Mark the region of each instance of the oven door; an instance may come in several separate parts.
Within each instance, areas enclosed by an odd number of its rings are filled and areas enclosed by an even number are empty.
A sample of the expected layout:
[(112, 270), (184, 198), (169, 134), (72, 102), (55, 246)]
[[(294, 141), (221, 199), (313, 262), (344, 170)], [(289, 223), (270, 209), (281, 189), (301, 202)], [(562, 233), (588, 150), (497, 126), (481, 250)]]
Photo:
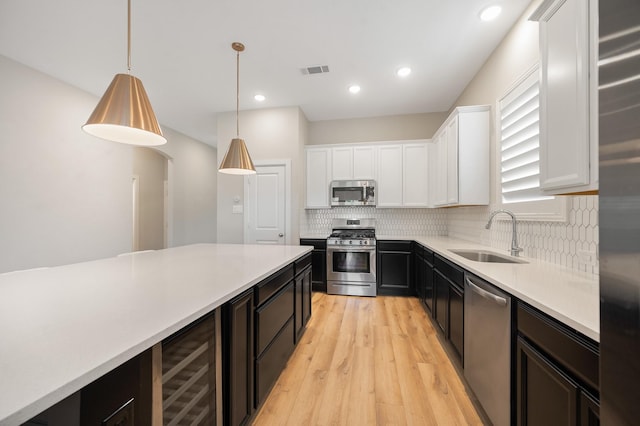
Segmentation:
[(327, 247), (327, 281), (360, 282), (376, 283), (376, 250), (375, 246), (358, 246), (356, 247)]

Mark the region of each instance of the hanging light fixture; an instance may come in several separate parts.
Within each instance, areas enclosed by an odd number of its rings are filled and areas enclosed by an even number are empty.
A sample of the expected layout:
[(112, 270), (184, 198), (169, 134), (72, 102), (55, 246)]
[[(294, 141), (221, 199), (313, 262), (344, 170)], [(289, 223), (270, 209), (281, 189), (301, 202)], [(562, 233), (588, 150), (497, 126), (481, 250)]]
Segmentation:
[(231, 47), (236, 51), (237, 57), (237, 71), (236, 75), (237, 79), (236, 92), (236, 138), (233, 138), (222, 162), (219, 169), (219, 172), (230, 174), (246, 175), (256, 173), (255, 169), (244, 140), (239, 137), (239, 55), (241, 51), (244, 51), (245, 47), (242, 43), (234, 42)]
[(127, 21), (127, 74), (117, 74), (114, 78), (86, 123), (82, 127), (84, 131), (90, 134), (107, 140), (134, 145), (147, 146), (155, 146), (164, 144), (168, 141), (163, 135), (142, 83), (139, 79), (131, 75), (131, 0), (128, 0)]

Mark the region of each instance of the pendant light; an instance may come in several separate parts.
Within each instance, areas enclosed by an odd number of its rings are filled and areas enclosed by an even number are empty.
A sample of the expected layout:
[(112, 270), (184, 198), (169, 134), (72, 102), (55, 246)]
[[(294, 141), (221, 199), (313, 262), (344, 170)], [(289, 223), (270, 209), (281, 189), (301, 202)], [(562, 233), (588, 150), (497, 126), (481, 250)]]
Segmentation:
[(127, 74), (117, 74), (114, 78), (86, 123), (82, 127), (85, 132), (103, 139), (127, 144), (143, 146), (155, 146), (164, 144), (168, 141), (163, 135), (144, 88), (141, 81), (130, 74), (131, 70), (131, 0), (128, 0), (127, 21)]
[(233, 138), (222, 162), (218, 171), (227, 174), (247, 175), (256, 173), (255, 169), (244, 140), (239, 137), (239, 54), (245, 47), (242, 43), (234, 42), (231, 47), (236, 51), (237, 59), (236, 63), (237, 67), (236, 104), (236, 138)]

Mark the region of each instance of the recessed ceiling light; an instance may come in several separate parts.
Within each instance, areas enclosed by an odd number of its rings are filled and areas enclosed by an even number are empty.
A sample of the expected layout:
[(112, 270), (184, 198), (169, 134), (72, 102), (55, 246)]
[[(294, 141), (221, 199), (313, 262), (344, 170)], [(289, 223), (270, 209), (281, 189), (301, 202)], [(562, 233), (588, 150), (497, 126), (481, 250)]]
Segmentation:
[(411, 68), (407, 67), (400, 67), (396, 72), (397, 76), (401, 77), (405, 77), (409, 75), (411, 72)]
[(262, 102), (266, 100), (266, 97), (264, 95), (260, 94), (256, 94), (254, 97), (255, 100), (259, 102)]
[(359, 93), (361, 89), (362, 88), (358, 85), (350, 85), (348, 89), (350, 93), (355, 94)]
[(495, 5), (486, 8), (481, 11), (480, 15), (480, 19), (483, 21), (491, 21), (498, 17), (500, 14), (502, 10), (501, 6)]

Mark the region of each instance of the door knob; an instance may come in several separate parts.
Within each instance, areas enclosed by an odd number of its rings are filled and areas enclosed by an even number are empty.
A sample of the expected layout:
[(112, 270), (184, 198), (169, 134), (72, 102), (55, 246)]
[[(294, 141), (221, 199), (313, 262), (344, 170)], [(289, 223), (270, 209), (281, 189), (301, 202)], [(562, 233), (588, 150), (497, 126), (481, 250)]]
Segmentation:
[(279, 237), (283, 237), (285, 235), (283, 233), (279, 233), (278, 235)]

